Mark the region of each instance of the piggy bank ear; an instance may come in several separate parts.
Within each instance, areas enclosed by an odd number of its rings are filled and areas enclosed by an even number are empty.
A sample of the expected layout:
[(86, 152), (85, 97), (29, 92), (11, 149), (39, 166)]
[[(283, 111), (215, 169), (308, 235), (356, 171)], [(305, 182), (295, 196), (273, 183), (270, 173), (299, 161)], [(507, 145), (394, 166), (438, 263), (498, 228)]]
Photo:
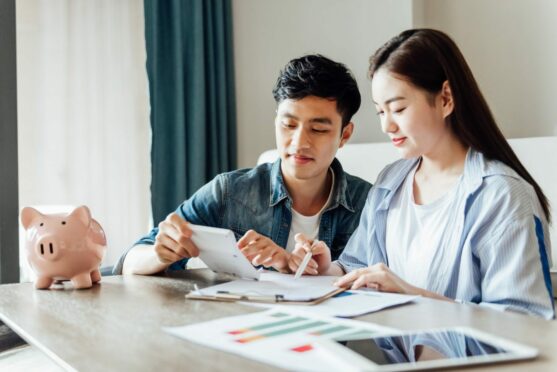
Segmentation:
[(25, 230), (29, 229), (28, 228), (36, 218), (40, 217), (44, 217), (40, 212), (35, 209), (31, 207), (24, 207), (21, 212), (20, 216), (21, 222)]
[(82, 222), (85, 226), (89, 226), (91, 221), (91, 215), (89, 210), (87, 206), (83, 205), (83, 206), (78, 207), (71, 212), (68, 216), (68, 219), (76, 219)]

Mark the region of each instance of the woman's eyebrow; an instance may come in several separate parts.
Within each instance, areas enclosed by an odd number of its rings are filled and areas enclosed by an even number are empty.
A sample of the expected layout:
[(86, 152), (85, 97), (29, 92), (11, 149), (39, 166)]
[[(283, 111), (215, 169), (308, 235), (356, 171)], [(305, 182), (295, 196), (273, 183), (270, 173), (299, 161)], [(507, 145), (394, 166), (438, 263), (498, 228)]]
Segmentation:
[[(393, 102), (401, 100), (405, 100), (406, 98), (402, 96), (397, 96), (386, 100), (384, 103), (386, 105), (387, 105)], [(374, 101), (372, 102), (377, 105), (378, 103)]]

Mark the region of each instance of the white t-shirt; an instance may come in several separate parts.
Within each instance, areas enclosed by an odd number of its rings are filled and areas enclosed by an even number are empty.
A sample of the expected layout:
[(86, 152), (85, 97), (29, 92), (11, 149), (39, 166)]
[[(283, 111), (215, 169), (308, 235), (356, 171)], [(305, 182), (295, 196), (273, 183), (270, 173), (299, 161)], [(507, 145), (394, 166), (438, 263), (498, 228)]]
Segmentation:
[[(466, 198), (466, 193), (462, 192), (462, 175), (452, 188), (442, 197), (427, 205), (419, 205), (415, 203), (413, 195), (413, 181), (418, 164), (414, 170), (410, 172), (394, 197), (388, 212), (386, 232), (386, 248), (389, 268), (402, 279), (417, 287), (424, 288), (430, 286), (432, 282), (445, 283), (454, 268), (442, 264), (448, 262), (456, 262), (456, 257), (451, 257), (457, 254), (464, 217), (464, 213), (459, 213)], [(435, 291), (435, 287), (429, 289)]]
[(335, 181), (334, 173), (330, 167), (329, 169), (332, 178), (331, 186), (328, 198), (326, 202), (318, 213), (312, 216), (305, 216), (296, 211), (292, 207), (292, 217), (286, 250), (289, 252), (293, 252), (296, 243), (294, 238), (297, 233), (302, 233), (309, 239), (314, 240), (318, 238), (320, 221), (323, 212), (330, 203), (334, 189)]

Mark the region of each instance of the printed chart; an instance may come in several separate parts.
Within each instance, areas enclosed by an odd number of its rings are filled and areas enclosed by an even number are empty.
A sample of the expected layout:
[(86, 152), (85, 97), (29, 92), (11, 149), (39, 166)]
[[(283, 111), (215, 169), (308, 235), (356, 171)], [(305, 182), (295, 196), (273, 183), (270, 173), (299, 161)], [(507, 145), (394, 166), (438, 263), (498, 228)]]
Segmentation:
[(320, 370), (329, 370), (334, 362), (315, 342), (319, 337), (350, 339), (358, 339), (380, 334), (391, 333), (395, 330), (368, 323), (350, 320), (322, 317), (317, 315), (289, 310), (272, 309), (263, 312), (219, 319), (203, 323), (180, 327), (166, 328), (167, 332), (189, 341), (237, 354), (266, 363), (289, 369)]

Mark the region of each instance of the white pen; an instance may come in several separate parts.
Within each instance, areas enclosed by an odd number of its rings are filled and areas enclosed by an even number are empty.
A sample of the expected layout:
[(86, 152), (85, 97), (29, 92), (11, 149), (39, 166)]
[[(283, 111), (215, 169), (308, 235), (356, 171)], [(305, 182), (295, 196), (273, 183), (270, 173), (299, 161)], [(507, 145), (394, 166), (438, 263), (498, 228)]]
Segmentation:
[(307, 252), (300, 265), (295, 274), (294, 280), (295, 279), (297, 279), (301, 277), (301, 276), (304, 272), (312, 256), (313, 242), (312, 245), (310, 249), (311, 250)]

